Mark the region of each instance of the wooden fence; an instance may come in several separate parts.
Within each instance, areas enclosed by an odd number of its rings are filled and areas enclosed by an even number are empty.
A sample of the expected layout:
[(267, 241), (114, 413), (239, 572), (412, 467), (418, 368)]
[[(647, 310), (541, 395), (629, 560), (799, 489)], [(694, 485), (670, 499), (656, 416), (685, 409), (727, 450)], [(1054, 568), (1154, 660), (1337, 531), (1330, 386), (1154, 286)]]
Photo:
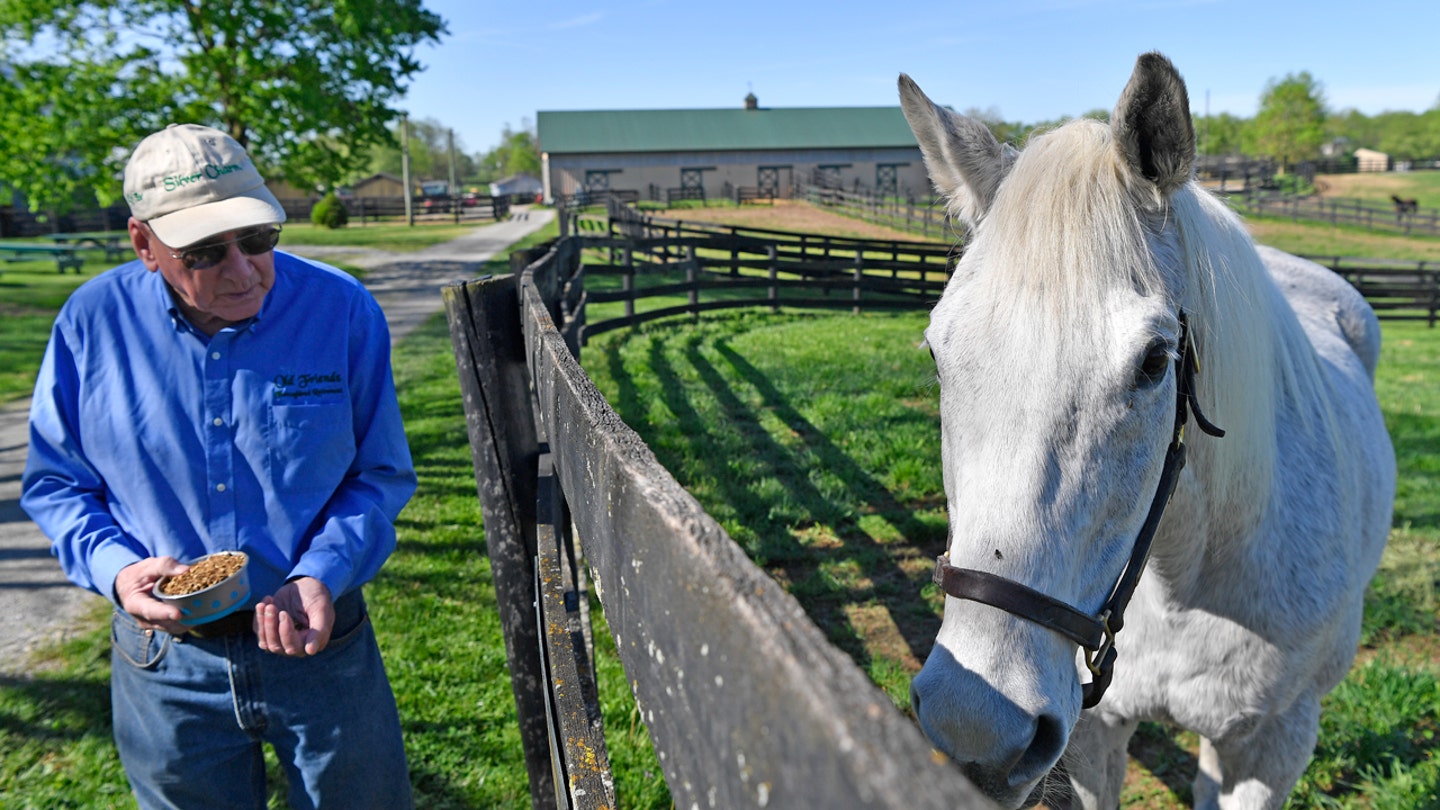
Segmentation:
[(578, 364), (586, 272), (580, 258), (592, 239), (573, 236), (559, 239), (543, 256), (512, 255), (530, 263), (520, 273), (453, 285), (444, 290), (517, 708), (534, 807), (609, 808), (615, 801), (586, 632), (589, 573), (677, 807), (993, 808), (845, 654), (827, 642), (796, 601), (764, 573), (659, 463), (641, 439), (620, 420)]
[(1302, 257), (1328, 267), (1341, 276), (1359, 290), (1382, 320), (1404, 320), (1425, 321), (1432, 329), (1440, 318), (1440, 264), (1423, 261), (1404, 261), (1332, 256), (1307, 255)]
[(1335, 225), (1348, 225), (1362, 227), (1373, 231), (1409, 235), (1440, 235), (1440, 209), (1419, 209), (1409, 213), (1400, 213), (1392, 203), (1364, 200), (1273, 194), (1258, 191), (1240, 195), (1231, 195), (1231, 201), (1252, 213), (1301, 220), (1325, 222)]
[[(491, 196), (463, 196), (453, 195), (445, 197), (414, 198), (411, 202), (411, 215), (421, 219), (450, 219), (455, 222), (474, 219), (502, 220), (509, 216), (511, 201), (509, 195)], [(363, 225), (368, 221), (392, 220), (406, 216), (404, 195), (391, 196), (353, 197), (342, 200), (352, 222)], [(288, 218), (309, 221), (311, 211), (319, 200), (285, 199), (281, 201)]]
[(835, 210), (840, 213), (884, 226), (919, 234), (926, 238), (954, 240), (963, 238), (967, 232), (964, 227), (950, 218), (940, 202), (928, 199), (918, 204), (913, 198), (904, 199), (812, 185), (803, 188), (803, 197), (814, 206)]
[[(583, 246), (600, 257), (584, 262), (584, 275), (592, 281), (588, 288), (565, 299), (579, 321), (578, 338), (582, 345), (591, 335), (664, 317), (741, 307), (786, 307), (848, 309), (856, 313), (866, 309), (929, 309), (941, 296), (959, 253), (947, 245), (896, 240), (868, 240), (685, 221), (642, 215), (624, 205), (612, 205), (606, 234), (587, 237)], [(622, 314), (594, 321), (585, 308), (615, 302), (623, 303)], [(635, 302), (659, 297), (684, 298), (684, 302), (638, 312)], [(566, 228), (573, 233), (594, 233), (580, 217)]]

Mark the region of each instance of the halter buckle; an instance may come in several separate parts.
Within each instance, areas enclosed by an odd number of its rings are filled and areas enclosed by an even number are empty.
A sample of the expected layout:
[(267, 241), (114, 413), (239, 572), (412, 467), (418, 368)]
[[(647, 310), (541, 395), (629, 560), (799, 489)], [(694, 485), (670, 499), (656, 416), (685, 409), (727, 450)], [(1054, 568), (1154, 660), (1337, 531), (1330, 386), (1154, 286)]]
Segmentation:
[(1107, 609), (1096, 617), (1103, 628), (1103, 637), (1099, 645), (1093, 650), (1086, 648), (1085, 660), (1086, 666), (1097, 680), (1103, 677), (1102, 672), (1106, 658), (1114, 645), (1115, 635), (1108, 622), (1112, 612)]

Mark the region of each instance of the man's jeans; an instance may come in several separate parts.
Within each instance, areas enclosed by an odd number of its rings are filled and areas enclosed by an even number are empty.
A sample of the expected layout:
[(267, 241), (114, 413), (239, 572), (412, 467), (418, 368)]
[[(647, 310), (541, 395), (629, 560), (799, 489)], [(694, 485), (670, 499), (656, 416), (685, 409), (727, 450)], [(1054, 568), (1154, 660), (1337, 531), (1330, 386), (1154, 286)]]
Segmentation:
[(114, 734), (121, 760), (141, 808), (265, 809), (267, 795), (261, 741), (272, 744), (288, 776), (290, 808), (410, 808), (411, 796), (398, 713), (363, 600), (358, 590), (337, 600), (335, 630), (326, 648), (314, 657), (290, 658), (262, 651), (253, 632), (208, 639), (141, 630), (130, 615), (117, 611), (112, 621), (112, 697)]

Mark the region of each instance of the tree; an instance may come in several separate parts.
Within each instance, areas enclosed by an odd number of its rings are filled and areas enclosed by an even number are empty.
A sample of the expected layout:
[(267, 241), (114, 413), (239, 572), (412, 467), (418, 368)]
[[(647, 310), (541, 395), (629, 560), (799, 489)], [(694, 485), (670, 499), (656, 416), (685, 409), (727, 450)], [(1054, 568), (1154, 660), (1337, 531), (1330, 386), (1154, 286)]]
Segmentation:
[(1227, 112), (1215, 115), (1194, 117), (1194, 125), (1200, 154), (1209, 155), (1232, 155), (1248, 153), (1251, 149), (1250, 123)]
[[(410, 120), (408, 142), (410, 157), (410, 173), (413, 179), (449, 179), (450, 129), (433, 118)], [(387, 141), (372, 148), (366, 168), (370, 174), (384, 172), (398, 176), (402, 174), (400, 125), (398, 121), (392, 128)], [(464, 152), (463, 142), (457, 139), (454, 146), (457, 182), (473, 177), (477, 171), (475, 159)]]
[(1325, 137), (1326, 114), (1322, 86), (1307, 71), (1287, 75), (1282, 81), (1269, 80), (1262, 94), (1260, 108), (1254, 122), (1258, 150), (1273, 157), (1285, 167), (1316, 156)]
[(371, 145), (389, 140), (388, 124), (400, 114), (391, 105), (403, 95), (408, 79), (423, 68), (413, 57), (414, 47), (446, 34), (444, 21), (415, 0), (228, 0), (216, 3), (187, 0), (0, 0), (0, 126), (0, 178), (25, 194), (32, 208), (65, 207), (78, 191), (89, 193), (104, 205), (119, 198), (121, 169), (130, 149), (145, 135), (175, 121), (201, 123), (221, 128), (246, 147), (264, 172), (303, 187), (332, 186), (367, 160)]
[(481, 169), (487, 180), (495, 180), (521, 173), (539, 177), (542, 172), (540, 157), (535, 133), (529, 119), (522, 119), (520, 130), (512, 130), (507, 122), (503, 129), (500, 143), (486, 154), (481, 161)]

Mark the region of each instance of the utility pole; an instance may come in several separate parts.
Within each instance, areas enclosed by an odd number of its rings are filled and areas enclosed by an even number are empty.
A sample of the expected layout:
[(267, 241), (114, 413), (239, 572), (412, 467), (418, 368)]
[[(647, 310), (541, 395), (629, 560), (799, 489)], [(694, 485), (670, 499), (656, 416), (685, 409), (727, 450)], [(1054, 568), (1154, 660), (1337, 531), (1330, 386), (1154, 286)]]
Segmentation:
[(402, 112), (401, 118), (402, 179), (405, 213), (407, 224), (413, 228), (414, 220), (411, 185), (410, 181), (408, 115)]
[(453, 129), (447, 129), (447, 135), (449, 159), (449, 189), (454, 215), (454, 220), (457, 225), (460, 220), (460, 214), (461, 198), (457, 186)]

